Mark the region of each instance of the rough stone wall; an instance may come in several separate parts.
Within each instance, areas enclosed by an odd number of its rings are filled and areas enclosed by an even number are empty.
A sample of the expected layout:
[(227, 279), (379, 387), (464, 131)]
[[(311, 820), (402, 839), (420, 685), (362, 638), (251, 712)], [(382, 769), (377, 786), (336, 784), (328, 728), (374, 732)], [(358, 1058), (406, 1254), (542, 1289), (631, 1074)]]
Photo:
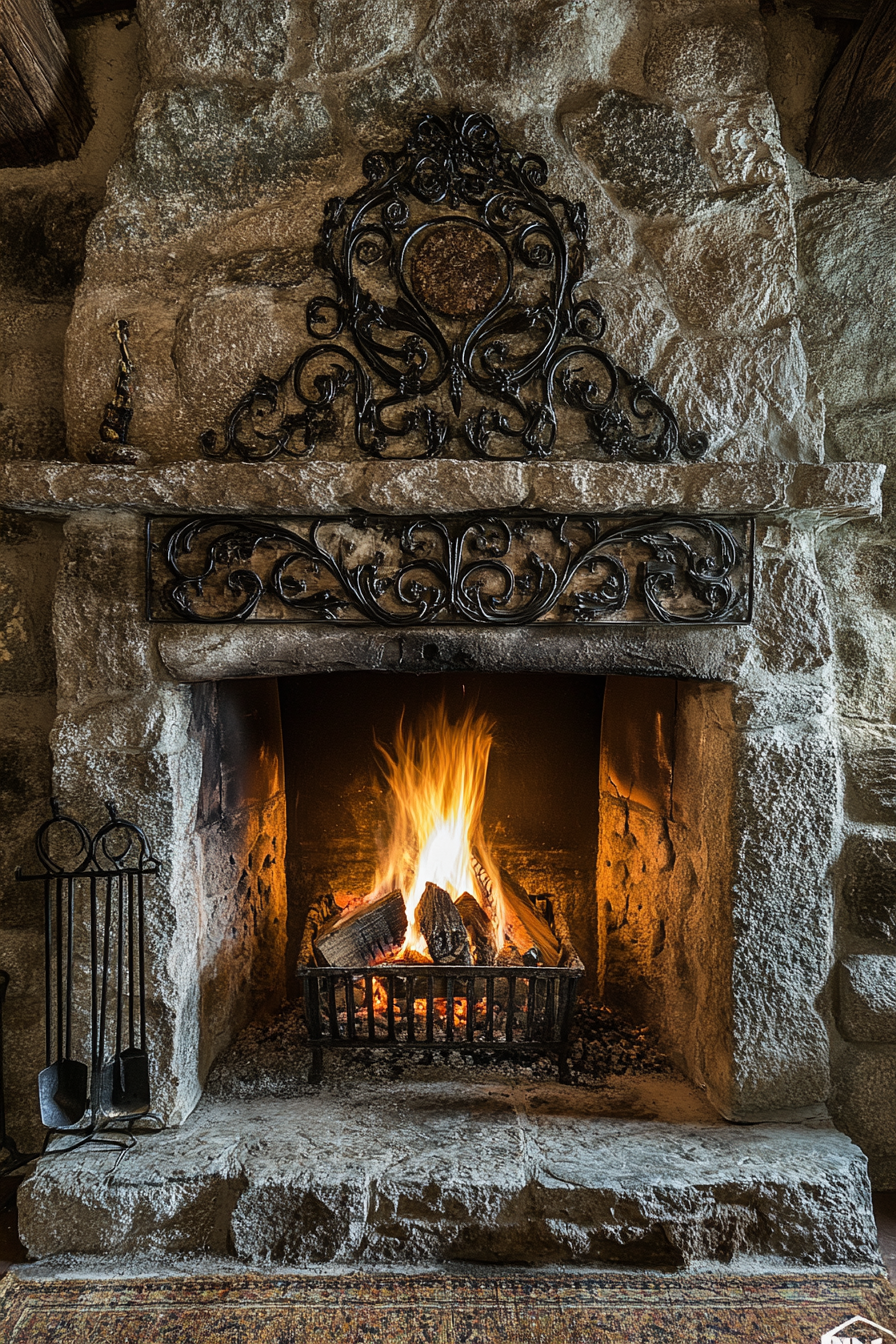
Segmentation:
[(837, 874), (836, 953), (838, 959), (829, 990), (834, 1067), (833, 1114), (870, 1156), (872, 1180), (883, 1189), (896, 1187), (896, 1122), (890, 1100), (896, 1087), (896, 1017), (892, 989), (896, 971), (896, 627), (893, 622), (896, 581), (896, 273), (896, 181), (820, 180), (804, 170), (804, 146), (813, 100), (830, 58), (835, 37), (814, 25), (805, 13), (779, 5), (779, 13), (768, 18), (772, 86), (779, 106), (793, 199), (799, 263), (797, 305), (809, 369), (825, 405), (825, 451), (827, 459), (886, 462), (883, 518), (822, 539), (818, 564), (830, 596), (833, 616), (833, 656), (844, 780), (844, 820)]
[[(77, 284), (81, 279), (88, 223), (103, 202), (106, 175), (126, 136), (138, 82), (136, 60), (137, 24), (124, 24), (125, 14), (86, 21), (67, 33), (98, 117), (78, 159), (37, 169), (0, 169), (0, 460), (67, 457), (62, 395), (64, 342)], [(14, 882), (14, 866), (33, 867), (33, 835), (48, 814), (51, 762), (49, 739), (55, 713), (55, 656), (50, 621), (61, 536), (61, 526), (4, 513), (0, 525), (0, 793), (4, 825), (0, 845), (0, 967), (11, 975), (5, 1011), (5, 1084), (9, 1130), (22, 1148), (37, 1146), (43, 1137), (36, 1118), (34, 1074), (43, 1061), (42, 912), (35, 889)], [(114, 346), (108, 333), (107, 369), (113, 369)]]
[(481, 5), (464, 0), (416, 0), (405, 5), (323, 0), (308, 5), (271, 0), (260, 6), (169, 0), (143, 13), (145, 82), (128, 150), (111, 174), (106, 206), (91, 228), (86, 269), (68, 339), (66, 410), (72, 452), (82, 457), (96, 439), (96, 411), (106, 398), (104, 336), (115, 317), (129, 316), (138, 368), (133, 441), (155, 460), (193, 455), (200, 431), (217, 425), (259, 372), (279, 374), (306, 343), (304, 304), (322, 286), (311, 259), (323, 201), (359, 185), (362, 154), (373, 147), (400, 147), (410, 120), (420, 109), (459, 106), (491, 111), (514, 144), (546, 154), (556, 188), (588, 205), (594, 258), (588, 284), (610, 315), (609, 345), (624, 363), (651, 375), (690, 424), (709, 431), (718, 459), (819, 459), (823, 423), (796, 321), (796, 243), (788, 173), (767, 82), (763, 30), (752, 0), (724, 6), (619, 0), (597, 6), (569, 0)]
[[(67, 456), (63, 398), (64, 343), (75, 294), (82, 277), (88, 226), (104, 200), (107, 174), (119, 154), (130, 127), (133, 105), (139, 84), (136, 54), (139, 28), (125, 12), (71, 25), (66, 34), (96, 116), (95, 124), (77, 159), (41, 167), (0, 170), (0, 458), (58, 458)], [(108, 330), (99, 335), (98, 350), (104, 346), (105, 389), (99, 407), (108, 400), (114, 383), (115, 344)]]
[(4, 513), (0, 519), (0, 814), (5, 818), (0, 839), (0, 967), (11, 976), (4, 1009), (4, 1075), (8, 1130), (24, 1152), (40, 1145), (35, 1109), (35, 1073), (44, 1061), (43, 907), (41, 887), (15, 882), (15, 866), (34, 872), (33, 834), (48, 815), (51, 762), (49, 739), (55, 712), (55, 657), (49, 621), (61, 539), (61, 526)]

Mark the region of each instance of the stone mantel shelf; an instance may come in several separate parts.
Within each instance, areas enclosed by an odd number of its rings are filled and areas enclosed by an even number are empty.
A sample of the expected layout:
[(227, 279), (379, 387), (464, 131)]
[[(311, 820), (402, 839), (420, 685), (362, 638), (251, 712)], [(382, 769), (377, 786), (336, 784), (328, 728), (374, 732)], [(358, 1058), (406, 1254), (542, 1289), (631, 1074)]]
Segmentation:
[(572, 461), (518, 463), (447, 460), (403, 462), (273, 462), (248, 464), (190, 460), (147, 468), (52, 461), (16, 461), (0, 466), (0, 508), (46, 515), (64, 515), (84, 511), (204, 514), (248, 513), (263, 516), (340, 513), (355, 510), (384, 514), (443, 513), (520, 508), (558, 512), (632, 513), (644, 510), (689, 515), (745, 514), (782, 516), (807, 523), (878, 516), (884, 466), (866, 463), (807, 464), (790, 462), (631, 464)]

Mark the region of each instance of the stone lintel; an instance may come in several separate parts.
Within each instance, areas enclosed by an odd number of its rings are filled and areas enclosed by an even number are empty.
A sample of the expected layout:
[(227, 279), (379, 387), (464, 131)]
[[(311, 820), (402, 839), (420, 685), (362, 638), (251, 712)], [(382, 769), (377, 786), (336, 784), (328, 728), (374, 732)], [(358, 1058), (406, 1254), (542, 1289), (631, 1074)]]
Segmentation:
[(855, 462), (823, 464), (764, 462), (735, 465), (708, 463), (621, 464), (566, 460), (552, 463), (491, 462), (448, 460), (417, 462), (276, 462), (247, 464), (189, 460), (156, 468), (39, 461), (14, 461), (0, 467), (0, 508), (48, 515), (93, 510), (135, 512), (256, 513), (264, 516), (343, 512), (356, 509), (387, 514), (442, 513), (519, 508), (565, 512), (628, 513), (641, 510), (694, 515), (744, 514), (785, 517), (807, 523), (879, 516), (883, 465)]

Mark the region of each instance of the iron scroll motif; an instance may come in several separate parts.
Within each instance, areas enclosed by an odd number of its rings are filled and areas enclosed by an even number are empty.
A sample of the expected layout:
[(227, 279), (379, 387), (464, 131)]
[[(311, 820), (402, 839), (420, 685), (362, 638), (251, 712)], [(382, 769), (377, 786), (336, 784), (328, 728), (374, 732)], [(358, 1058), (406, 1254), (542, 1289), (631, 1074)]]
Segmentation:
[(546, 458), (552, 454), (561, 424), (564, 442), (587, 443), (597, 457), (643, 462), (702, 458), (709, 446), (705, 433), (682, 431), (672, 410), (646, 379), (623, 369), (601, 345), (607, 322), (596, 299), (576, 297), (586, 262), (587, 215), (584, 205), (547, 192), (548, 168), (541, 156), (521, 154), (502, 141), (490, 117), (456, 112), (446, 119), (430, 114), (419, 120), (401, 153), (370, 153), (363, 162), (366, 184), (348, 198), (334, 197), (325, 208), (316, 261), (331, 278), (333, 293), (314, 296), (306, 307), (306, 329), (313, 342), (278, 379), (262, 376), (227, 417), (222, 443), (213, 429), (200, 436), (207, 457), (237, 456), (247, 461), (306, 456), (339, 432), (346, 397), (353, 400), (354, 437), (362, 454), (374, 458), (429, 458), (445, 455), (452, 437), (460, 438), (475, 457), (490, 459)]
[(243, 516), (149, 519), (147, 541), (148, 619), (198, 623), (262, 621), (391, 626), (471, 625), (492, 627), (566, 623), (580, 626), (608, 622), (640, 622), (685, 625), (743, 624), (750, 621), (751, 594), (752, 520), (643, 516), (630, 518), (512, 513), (400, 518), (356, 515), (300, 518), (284, 522)]

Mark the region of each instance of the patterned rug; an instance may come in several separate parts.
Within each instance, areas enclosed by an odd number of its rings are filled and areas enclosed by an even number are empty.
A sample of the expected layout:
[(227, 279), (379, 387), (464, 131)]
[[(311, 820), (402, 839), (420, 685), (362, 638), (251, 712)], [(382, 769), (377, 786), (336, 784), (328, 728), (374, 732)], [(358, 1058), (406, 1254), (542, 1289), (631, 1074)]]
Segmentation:
[[(855, 1316), (896, 1332), (896, 1297), (886, 1280), (869, 1276), (681, 1276), (635, 1273), (489, 1273), (351, 1274), (328, 1276), (249, 1275), (180, 1277), (146, 1280), (88, 1280), (28, 1281), (9, 1274), (0, 1286), (0, 1339), (5, 1344), (220, 1344), (604, 1344), (698, 1344), (817, 1344)], [(858, 1323), (845, 1326), (845, 1338), (868, 1344), (883, 1332)]]

